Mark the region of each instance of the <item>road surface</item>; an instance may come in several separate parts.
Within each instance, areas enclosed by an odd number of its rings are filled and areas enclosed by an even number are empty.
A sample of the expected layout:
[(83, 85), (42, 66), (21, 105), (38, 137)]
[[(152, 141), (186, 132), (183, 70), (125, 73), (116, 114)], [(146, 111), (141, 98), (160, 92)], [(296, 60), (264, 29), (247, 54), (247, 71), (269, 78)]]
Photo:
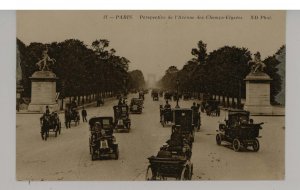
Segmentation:
[[(51, 181), (55, 180), (77, 181), (81, 180), (88, 181), (95, 180), (99, 181), (104, 180), (144, 180), (148, 162), (147, 157), (157, 154), (159, 149), (171, 135), (171, 127), (162, 127), (159, 121), (159, 105), (163, 103), (162, 98), (158, 101), (153, 101), (148, 93), (145, 98), (144, 109), (142, 114), (131, 114), (132, 127), (130, 133), (114, 133), (119, 144), (120, 154), (119, 160), (103, 160), (91, 161), (88, 143), (89, 136), (88, 123), (81, 123), (77, 126), (72, 125), (71, 129), (66, 129), (63, 125), (61, 134), (56, 138), (52, 134), (47, 141), (42, 141), (40, 134), (39, 114), (17, 114), (16, 143), (16, 180), (34, 180)], [(263, 116), (252, 117), (255, 122), (265, 122), (261, 131), (262, 138), (259, 139), (262, 148), (257, 152), (246, 151), (238, 152), (234, 152), (230, 147), (225, 144), (221, 146), (216, 145), (215, 138), (218, 122), (224, 120), (225, 116), (225, 111), (221, 111), (221, 117), (208, 117), (202, 113), (202, 126), (200, 132), (196, 132), (193, 147), (192, 161), (194, 166), (194, 171), (193, 180), (273, 180), (284, 179), (284, 148), (285, 134), (284, 117), (261, 117)], [(91, 107), (87, 108), (88, 118), (95, 116), (113, 116), (113, 105), (117, 104), (117, 100), (106, 101), (104, 106), (100, 107)], [(193, 101), (181, 101), (179, 103), (181, 107), (191, 107)], [(62, 123), (64, 120), (62, 113), (60, 116)], [(176, 102), (171, 102), (173, 108)], [(135, 96), (130, 94), (129, 98)]]

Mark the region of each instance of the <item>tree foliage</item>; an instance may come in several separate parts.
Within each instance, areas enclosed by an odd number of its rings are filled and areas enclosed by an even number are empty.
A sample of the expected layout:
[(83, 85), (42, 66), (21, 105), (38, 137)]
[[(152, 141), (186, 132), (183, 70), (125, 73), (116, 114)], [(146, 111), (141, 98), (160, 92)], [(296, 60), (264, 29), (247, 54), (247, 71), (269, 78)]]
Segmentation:
[[(55, 59), (56, 61), (52, 69), (59, 79), (57, 83), (57, 91), (62, 92), (64, 96), (79, 96), (91, 94), (96, 94), (102, 92), (110, 92), (115, 93), (124, 90), (124, 87), (131, 87), (128, 84), (130, 75), (128, 71), (130, 61), (126, 58), (116, 54), (116, 50), (109, 47), (109, 41), (105, 39), (95, 40), (90, 48), (80, 40), (74, 39), (69, 39), (62, 42), (54, 42), (50, 44), (35, 43), (31, 43), (27, 46), (17, 38), (17, 46), (19, 51), (23, 76), (24, 96), (30, 96), (31, 90), (31, 82), (29, 78), (37, 69), (36, 64), (41, 58), (43, 49), (44, 51), (47, 46), (49, 56)], [(135, 86), (139, 85), (140, 81), (135, 80), (131, 82), (132, 86)], [(143, 73), (140, 72), (138, 77), (143, 78)]]
[[(181, 70), (178, 70), (175, 66), (173, 66), (167, 69), (165, 74), (159, 82), (159, 85), (166, 90), (175, 90), (176, 86), (176, 78), (180, 81), (179, 87), (181, 91), (185, 91), (202, 93), (206, 93), (229, 97), (238, 97), (240, 96), (245, 98), (245, 83), (244, 79), (250, 71), (249, 61), (252, 60), (250, 51), (246, 48), (242, 47), (242, 48), (234, 46), (224, 46), (207, 54), (207, 45), (203, 41), (199, 41), (196, 48), (192, 48), (191, 52), (192, 56), (190, 60), (186, 62)], [(278, 67), (279, 62), (276, 58), (279, 54), (278, 52), (262, 61), (266, 64), (265, 72), (273, 79), (271, 83), (271, 102), (274, 103), (275, 97), (281, 90), (281, 78), (278, 72), (277, 65)], [(176, 68), (176, 72), (172, 72), (174, 68)]]

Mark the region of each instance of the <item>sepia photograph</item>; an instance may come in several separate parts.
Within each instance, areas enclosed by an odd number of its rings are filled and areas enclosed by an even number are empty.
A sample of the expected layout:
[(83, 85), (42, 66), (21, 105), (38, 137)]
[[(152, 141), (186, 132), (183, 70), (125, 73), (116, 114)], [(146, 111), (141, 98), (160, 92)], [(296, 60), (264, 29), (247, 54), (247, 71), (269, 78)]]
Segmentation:
[(160, 10), (112, 11), (64, 11), (16, 11), (16, 156), (16, 181), (147, 181), (186, 180), (190, 181), (259, 180), (285, 180), (285, 144), (286, 66), (286, 11), (164, 11)]

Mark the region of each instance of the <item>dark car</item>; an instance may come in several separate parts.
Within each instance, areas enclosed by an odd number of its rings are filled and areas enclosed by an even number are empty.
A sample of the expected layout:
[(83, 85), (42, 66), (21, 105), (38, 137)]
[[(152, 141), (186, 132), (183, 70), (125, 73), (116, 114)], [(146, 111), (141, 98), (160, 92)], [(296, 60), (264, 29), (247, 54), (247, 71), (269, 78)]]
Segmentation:
[(126, 105), (118, 105), (113, 107), (114, 111), (114, 129), (118, 132), (119, 132), (123, 131), (128, 132), (130, 131), (131, 121), (129, 117), (129, 107)]
[(111, 117), (94, 117), (89, 120), (90, 131), (91, 133), (89, 139), (89, 145), (91, 157), (92, 160), (100, 159), (105, 158), (111, 158), (118, 159), (119, 157), (119, 150), (117, 142), (116, 144), (116, 139), (113, 135), (113, 118)]
[(143, 100), (138, 98), (133, 98), (131, 99), (130, 108), (130, 112), (132, 113), (136, 113), (141, 114), (143, 109)]
[(216, 141), (218, 145), (221, 145), (222, 141), (226, 141), (232, 143), (233, 151), (237, 151), (241, 150), (242, 147), (246, 149), (249, 147), (252, 147), (252, 150), (256, 152), (259, 150), (260, 146), (259, 142), (257, 138), (259, 138), (259, 130), (263, 128), (260, 126), (264, 123), (259, 123), (255, 124), (251, 118), (250, 120), (250, 112), (242, 110), (228, 110), (228, 118), (227, 120), (226, 118), (224, 123), (219, 124), (219, 129), (216, 131), (220, 132), (216, 135)]

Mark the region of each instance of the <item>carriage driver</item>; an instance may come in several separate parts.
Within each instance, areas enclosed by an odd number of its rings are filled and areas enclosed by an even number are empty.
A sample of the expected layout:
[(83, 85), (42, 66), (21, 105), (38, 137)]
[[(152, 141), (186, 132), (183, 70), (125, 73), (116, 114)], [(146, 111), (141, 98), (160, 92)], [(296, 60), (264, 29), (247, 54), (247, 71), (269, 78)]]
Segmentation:
[(45, 114), (46, 112), (46, 114), (50, 114), (50, 111), (48, 106), (46, 106)]
[(171, 106), (168, 102), (168, 100), (167, 100), (165, 105), (164, 108), (166, 109), (170, 109), (171, 107)]

